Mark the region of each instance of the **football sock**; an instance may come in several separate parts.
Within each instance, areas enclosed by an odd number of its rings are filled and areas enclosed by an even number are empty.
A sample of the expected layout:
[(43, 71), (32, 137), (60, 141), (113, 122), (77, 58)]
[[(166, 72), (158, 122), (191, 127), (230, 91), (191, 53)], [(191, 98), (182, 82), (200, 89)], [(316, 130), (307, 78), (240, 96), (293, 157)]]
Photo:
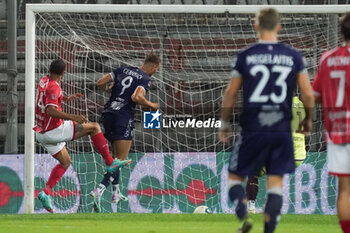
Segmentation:
[(116, 184), (112, 186), (113, 188), (113, 193), (120, 193), (119, 184)]
[(252, 176), (254, 177), (249, 177), (247, 181), (246, 190), (247, 199), (250, 201), (250, 200), (255, 201), (258, 193), (258, 187), (259, 183), (258, 178), (257, 176)]
[(101, 184), (103, 184), (106, 189), (109, 185), (111, 180), (112, 174), (108, 172), (106, 173), (105, 174), (103, 180), (102, 179)]
[(102, 133), (102, 132), (99, 133), (91, 137), (91, 139), (94, 145), (102, 156), (104, 160), (106, 165), (108, 166), (112, 164), (113, 163), (113, 159), (110, 154), (108, 147), (108, 145), (105, 138)]
[(66, 170), (62, 165), (58, 164), (53, 168), (49, 178), (44, 189), (44, 191), (47, 195), (51, 195), (52, 188), (57, 184), (65, 172)]
[(350, 220), (340, 220), (339, 222), (342, 229), (344, 233), (350, 233)]
[(120, 170), (119, 168), (118, 170), (112, 173), (112, 175), (113, 179), (112, 184), (115, 185), (119, 184), (119, 180)]
[(237, 216), (240, 220), (244, 220), (247, 216), (247, 205), (246, 207), (247, 201), (244, 189), (241, 182), (240, 181), (230, 180), (228, 181), (229, 195), (230, 199), (233, 203), (237, 203), (236, 206), (235, 211)]
[[(115, 191), (116, 185), (118, 185), (119, 182), (119, 177), (120, 171), (119, 168), (116, 172), (110, 173), (106, 173), (105, 172), (104, 177), (99, 186), (97, 189), (101, 196), (105, 190), (109, 185), (112, 181), (113, 187), (113, 191)], [(119, 186), (118, 186), (118, 190), (119, 190)]]
[(280, 188), (272, 188), (268, 190), (267, 189), (268, 196), (266, 205), (264, 213), (264, 233), (273, 233), (278, 223), (281, 209), (282, 205), (282, 189)]
[(107, 187), (102, 184), (102, 183), (98, 186), (97, 190), (99, 194), (99, 195), (103, 195), (104, 192), (106, 188)]

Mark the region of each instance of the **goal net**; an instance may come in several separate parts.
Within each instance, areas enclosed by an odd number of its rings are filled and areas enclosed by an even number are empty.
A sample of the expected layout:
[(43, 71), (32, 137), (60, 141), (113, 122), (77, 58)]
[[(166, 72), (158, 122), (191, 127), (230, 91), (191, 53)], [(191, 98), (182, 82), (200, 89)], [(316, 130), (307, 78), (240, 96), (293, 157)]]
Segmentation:
[[(218, 141), (215, 123), (220, 117), (220, 109), (223, 93), (229, 81), (232, 60), (240, 49), (257, 42), (254, 30), (254, 13), (259, 9), (256, 5), (248, 8), (234, 6), (217, 7), (214, 12), (211, 6), (191, 6), (185, 11), (182, 6), (91, 6), (44, 5), (35, 13), (35, 60), (26, 61), (35, 65), (35, 75), (30, 80), (36, 84), (40, 78), (47, 74), (52, 59), (62, 58), (66, 63), (67, 69), (61, 85), (65, 95), (81, 93), (86, 97), (63, 105), (63, 110), (70, 113), (86, 115), (90, 121), (101, 122), (101, 112), (110, 95), (97, 89), (95, 82), (104, 75), (121, 66), (141, 66), (145, 55), (151, 51), (159, 54), (162, 61), (160, 70), (152, 76), (152, 87), (146, 98), (160, 104), (160, 129), (148, 129), (144, 121), (143, 111), (149, 110), (136, 108), (134, 137), (129, 158), (134, 161), (129, 166), (121, 169), (120, 185), (122, 193), (130, 199), (115, 206), (111, 202), (111, 186), (106, 190), (101, 203), (103, 212), (135, 212), (192, 213), (197, 206), (206, 205), (216, 212), (233, 213), (233, 208), (227, 197), (227, 168), (232, 144), (224, 145)], [(307, 159), (297, 170), (295, 175), (285, 177), (283, 213), (314, 213), (335, 214), (335, 180), (327, 175), (325, 161), (326, 155), (320, 108), (316, 109), (312, 136), (307, 138)], [(282, 30), (278, 39), (300, 50), (305, 57), (310, 78), (314, 76), (320, 56), (325, 50), (335, 47), (340, 41), (337, 26), (341, 12), (346, 11), (343, 6), (331, 9), (333, 13), (317, 13), (318, 6), (310, 9), (296, 5), (288, 10), (277, 7), (282, 13)], [(97, 187), (103, 176), (105, 170), (103, 161), (88, 136), (66, 144), (72, 159), (72, 165), (53, 192), (54, 211), (59, 212), (92, 212), (92, 201), (88, 193)], [(44, 186), (52, 169), (57, 163), (39, 144), (35, 143), (34, 182), (35, 197)], [(234, 140), (239, 132), (238, 123), (239, 110), (242, 98), (238, 97), (239, 104), (232, 117)], [(262, 178), (256, 207), (261, 208), (265, 200), (265, 182)], [(194, 118), (196, 123), (181, 127), (179, 122)], [(43, 212), (41, 204), (35, 198), (35, 212)], [(196, 127), (199, 120), (210, 127)], [(27, 124), (27, 129), (33, 126)]]

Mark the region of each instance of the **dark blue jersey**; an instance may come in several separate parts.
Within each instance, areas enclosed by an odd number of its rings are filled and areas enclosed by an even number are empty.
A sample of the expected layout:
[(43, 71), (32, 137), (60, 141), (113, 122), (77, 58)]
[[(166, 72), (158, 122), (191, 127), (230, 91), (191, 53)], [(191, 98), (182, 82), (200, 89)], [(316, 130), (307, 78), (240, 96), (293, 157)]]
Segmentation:
[(306, 72), (302, 55), (299, 52), (288, 45), (282, 43), (266, 42), (256, 44), (242, 51), (238, 54), (236, 59), (233, 63), (232, 77), (241, 77), (243, 85), (243, 111), (240, 119), (240, 123), (243, 131), (260, 132), (283, 132), (290, 132), (292, 114), (291, 109), (293, 92), (296, 85), (296, 78), (299, 73)]
[(149, 76), (145, 72), (139, 68), (130, 66), (128, 67), (123, 67), (115, 69), (111, 74), (114, 82), (114, 86), (112, 87), (110, 99), (105, 105), (103, 113), (108, 112), (116, 114), (118, 125), (123, 125), (126, 127), (131, 119), (132, 121), (134, 116), (134, 111), (136, 104), (132, 101), (131, 97), (135, 91), (138, 86), (144, 87), (146, 93), (149, 91), (151, 85), (151, 81)]

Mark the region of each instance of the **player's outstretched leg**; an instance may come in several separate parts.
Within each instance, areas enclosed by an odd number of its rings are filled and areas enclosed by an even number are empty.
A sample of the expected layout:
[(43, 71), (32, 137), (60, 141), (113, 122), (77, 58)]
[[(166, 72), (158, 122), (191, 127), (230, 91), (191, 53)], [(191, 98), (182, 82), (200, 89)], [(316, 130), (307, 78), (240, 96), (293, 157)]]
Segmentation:
[(233, 174), (229, 174), (228, 187), (229, 193), (229, 197), (232, 202), (237, 204), (236, 205), (235, 211), (239, 220), (243, 222), (242, 226), (239, 230), (238, 228), (238, 233), (248, 233), (252, 229), (253, 223), (251, 219), (249, 218), (247, 210), (247, 200), (244, 189), (242, 185), (243, 177), (240, 177)]
[(246, 192), (248, 201), (247, 206), (248, 213), (252, 213), (255, 214), (256, 212), (256, 206), (255, 206), (257, 194), (258, 194), (259, 178), (258, 176), (253, 176), (248, 178), (246, 188)]
[(65, 147), (63, 147), (63, 148), (60, 152), (53, 156), (56, 159), (61, 163), (57, 165), (56, 165), (52, 170), (49, 178), (44, 189), (39, 193), (38, 198), (42, 204), (43, 206), (48, 212), (53, 213), (53, 208), (52, 208), (50, 195), (53, 188), (59, 181), (64, 174), (67, 169), (70, 165), (71, 161), (70, 157)]
[(113, 159), (109, 151), (108, 146), (108, 145), (104, 136), (98, 123), (93, 122), (89, 122), (89, 123), (80, 124), (76, 124), (75, 127), (75, 139), (88, 135), (92, 136), (91, 137), (92, 142), (103, 158), (105, 162), (107, 172), (114, 172), (120, 168), (130, 163), (132, 161), (130, 160), (125, 160)]

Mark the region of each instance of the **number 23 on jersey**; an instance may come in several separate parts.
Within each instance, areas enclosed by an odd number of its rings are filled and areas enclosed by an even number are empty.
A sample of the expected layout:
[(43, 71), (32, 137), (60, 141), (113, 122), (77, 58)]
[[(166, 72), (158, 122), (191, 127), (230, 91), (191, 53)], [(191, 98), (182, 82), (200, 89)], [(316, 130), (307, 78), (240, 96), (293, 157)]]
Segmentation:
[[(270, 100), (274, 103), (278, 104), (283, 102), (287, 95), (287, 85), (286, 80), (292, 69), (291, 67), (283, 66), (276, 65), (272, 66), (271, 71), (264, 65), (254, 65), (249, 72), (254, 78), (260, 78), (259, 82), (249, 98), (249, 102), (254, 103), (265, 103)], [(270, 78), (272, 73), (277, 73), (278, 75), (274, 85), (280, 87), (281, 91), (280, 94), (276, 94), (274, 91), (269, 94), (262, 94)]]

